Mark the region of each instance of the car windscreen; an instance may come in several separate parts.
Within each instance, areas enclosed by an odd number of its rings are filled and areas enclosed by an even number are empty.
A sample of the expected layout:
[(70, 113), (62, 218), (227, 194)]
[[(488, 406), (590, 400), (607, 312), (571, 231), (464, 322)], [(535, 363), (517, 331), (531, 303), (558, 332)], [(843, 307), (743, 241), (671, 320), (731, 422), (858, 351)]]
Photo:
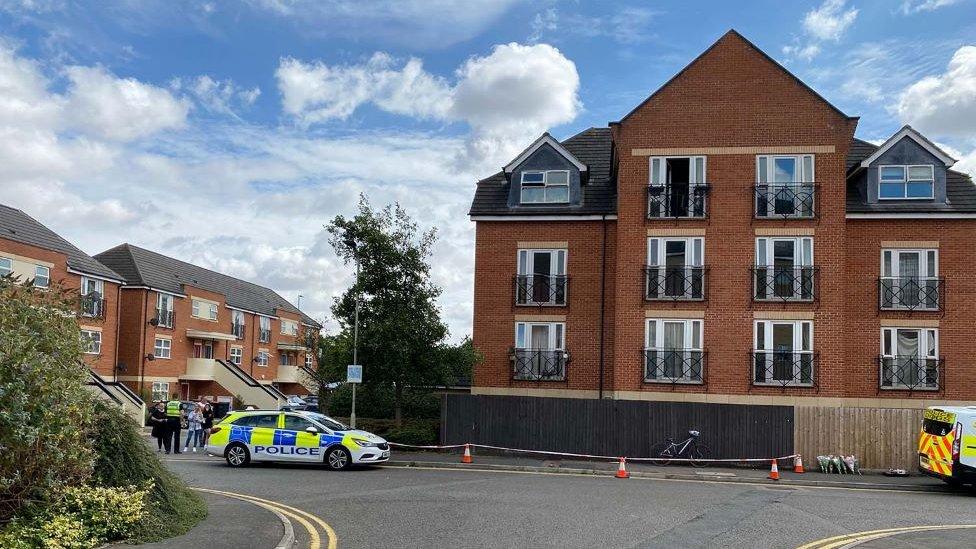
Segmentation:
[(946, 436), (953, 428), (951, 424), (944, 422), (931, 419), (923, 419), (923, 431), (928, 434), (938, 436)]
[(333, 431), (340, 431), (347, 430), (348, 427), (337, 421), (325, 415), (317, 413), (308, 413), (307, 416)]

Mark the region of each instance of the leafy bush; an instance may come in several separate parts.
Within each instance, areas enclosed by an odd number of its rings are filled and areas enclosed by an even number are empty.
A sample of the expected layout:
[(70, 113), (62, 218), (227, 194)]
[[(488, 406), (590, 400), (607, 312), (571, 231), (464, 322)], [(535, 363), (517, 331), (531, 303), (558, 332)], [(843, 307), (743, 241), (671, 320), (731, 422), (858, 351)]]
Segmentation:
[(63, 498), (57, 503), (35, 513), (29, 513), (12, 521), (0, 535), (0, 546), (12, 549), (25, 549), (41, 547), (72, 549), (94, 548), (107, 541), (131, 539), (137, 530), (137, 525), (144, 519), (149, 488), (139, 490), (133, 486), (114, 488), (82, 486), (65, 489)]
[(89, 441), (93, 397), (85, 387), (89, 372), (80, 359), (83, 349), (78, 325), (73, 313), (75, 295), (54, 285), (49, 291), (40, 291), (7, 277), (0, 277), (0, 524), (5, 523), (23, 507), (43, 503), (47, 497), (60, 494), (66, 487), (82, 484), (91, 474), (93, 455)]
[[(403, 420), (403, 427), (397, 428), (394, 420), (388, 419), (357, 418), (357, 429), (365, 430), (385, 438), (389, 441), (405, 444), (422, 445), (434, 445), (438, 443), (439, 437), (439, 420)], [(347, 418), (336, 418), (348, 424)]]
[(206, 505), (202, 499), (185, 485), (182, 480), (165, 468), (143, 439), (135, 422), (116, 407), (99, 402), (95, 410), (95, 423), (94, 446), (97, 456), (94, 467), (93, 479), (100, 485), (114, 487), (151, 485), (148, 497), (148, 507), (132, 537), (140, 542), (153, 541), (183, 534), (207, 515)]

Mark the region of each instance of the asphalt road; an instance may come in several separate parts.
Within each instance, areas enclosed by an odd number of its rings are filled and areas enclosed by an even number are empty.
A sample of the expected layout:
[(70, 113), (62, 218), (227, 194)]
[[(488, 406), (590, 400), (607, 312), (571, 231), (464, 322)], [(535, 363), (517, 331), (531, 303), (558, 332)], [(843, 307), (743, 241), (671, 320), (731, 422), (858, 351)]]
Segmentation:
[[(626, 480), (592, 476), (385, 467), (332, 472), (313, 467), (265, 464), (242, 470), (229, 469), (222, 460), (199, 458), (165, 463), (195, 486), (252, 495), (289, 505), (323, 518), (335, 531), (339, 547), (579, 547), (753, 547), (790, 548), (823, 538), (862, 531), (919, 525), (976, 524), (976, 497), (970, 491), (935, 493), (834, 489), (631, 478)], [(903, 547), (937, 547), (974, 539), (976, 532), (945, 531), (899, 536), (865, 545), (873, 547), (884, 541)], [(206, 523), (193, 533), (200, 544), (212, 549), (232, 546), (218, 528), (209, 537)], [(236, 524), (243, 529), (256, 526), (243, 519)]]

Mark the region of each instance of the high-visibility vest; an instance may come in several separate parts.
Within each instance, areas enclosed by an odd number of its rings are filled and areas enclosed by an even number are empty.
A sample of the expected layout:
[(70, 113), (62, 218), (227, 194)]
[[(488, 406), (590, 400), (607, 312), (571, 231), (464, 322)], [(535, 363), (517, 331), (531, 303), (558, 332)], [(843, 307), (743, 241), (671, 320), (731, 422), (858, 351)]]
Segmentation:
[(181, 406), (181, 402), (177, 400), (172, 400), (167, 402), (166, 407), (166, 417), (180, 417)]

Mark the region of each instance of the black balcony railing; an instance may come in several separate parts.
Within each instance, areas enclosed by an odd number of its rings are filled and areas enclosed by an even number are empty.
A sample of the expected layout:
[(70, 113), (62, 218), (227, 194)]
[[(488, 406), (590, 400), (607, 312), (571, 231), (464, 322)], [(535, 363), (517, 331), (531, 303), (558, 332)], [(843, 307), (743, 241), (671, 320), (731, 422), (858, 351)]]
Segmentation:
[(644, 357), (644, 381), (649, 383), (698, 384), (703, 383), (703, 377), (706, 353), (699, 349), (662, 348), (660, 349), (647, 349), (643, 351)]
[(259, 329), (259, 343), (266, 343), (270, 342), (271, 336), (271, 329)]
[(156, 325), (159, 327), (170, 328), (174, 327), (174, 311), (170, 310), (164, 310), (157, 308), (155, 314)]
[(651, 219), (670, 218), (676, 219), (683, 218), (704, 218), (707, 214), (707, 196), (709, 188), (707, 184), (672, 184), (648, 186), (647, 218)]
[(562, 381), (566, 379), (566, 366), (570, 355), (564, 350), (536, 349), (513, 349), (511, 357), (513, 364), (513, 377), (517, 380), (552, 381)]
[(645, 269), (645, 300), (705, 300), (705, 276), (707, 272), (706, 267), (681, 267), (649, 266)]
[(880, 277), (879, 282), (879, 306), (881, 310), (936, 311), (941, 310), (943, 301), (944, 280), (936, 277)]
[(817, 291), (817, 268), (811, 266), (793, 267), (757, 266), (752, 269), (753, 297), (755, 301), (814, 301)]
[(105, 307), (106, 303), (104, 299), (96, 295), (86, 295), (79, 298), (79, 311), (82, 317), (97, 318), (101, 319), (105, 317)]
[(816, 183), (777, 183), (773, 184), (758, 184), (754, 185), (755, 209), (755, 218), (798, 218), (803, 219), (815, 217), (816, 213), (815, 204), (816, 200)]
[(245, 336), (245, 323), (232, 323), (232, 332), (235, 337), (242, 340)]
[(943, 360), (939, 358), (928, 358), (911, 355), (879, 356), (880, 372), (880, 389), (907, 390), (919, 390), (934, 391), (939, 389), (941, 368)]
[(514, 278), (515, 296), (515, 305), (538, 305), (561, 306), (566, 305), (567, 301), (568, 277), (561, 275), (551, 275), (536, 274), (532, 275), (518, 275)]
[(815, 353), (810, 351), (800, 352), (790, 350), (778, 351), (761, 350), (752, 352), (753, 362), (753, 384), (757, 385), (780, 386), (813, 386), (814, 380), (814, 372), (817, 360)]

